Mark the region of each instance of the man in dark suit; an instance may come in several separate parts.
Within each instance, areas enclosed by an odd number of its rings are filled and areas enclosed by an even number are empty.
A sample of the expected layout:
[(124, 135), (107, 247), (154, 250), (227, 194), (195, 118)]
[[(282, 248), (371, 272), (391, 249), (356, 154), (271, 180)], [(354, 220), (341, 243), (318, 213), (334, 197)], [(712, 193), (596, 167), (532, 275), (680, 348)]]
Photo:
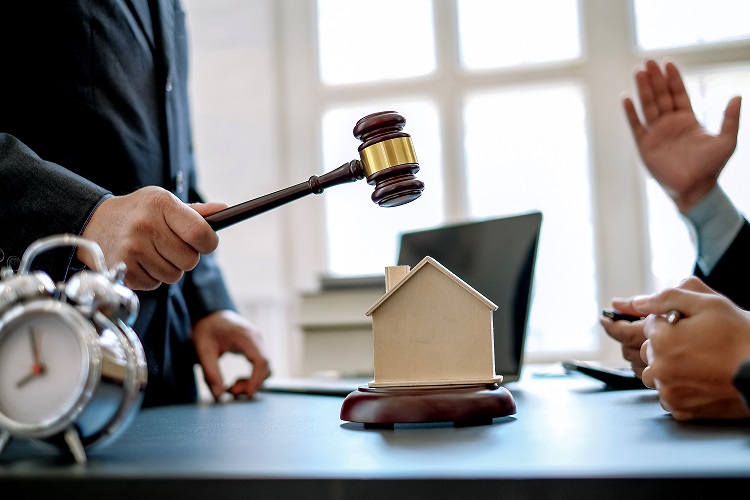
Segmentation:
[[(747, 268), (747, 256), (750, 249), (750, 225), (726, 196), (717, 182), (719, 175), (736, 148), (741, 104), (740, 96), (728, 102), (720, 134), (712, 135), (697, 121), (680, 73), (673, 63), (667, 62), (662, 69), (655, 60), (647, 60), (635, 76), (644, 121), (637, 115), (634, 103), (629, 97), (624, 100), (624, 107), (641, 157), (646, 167), (674, 202), (691, 231), (698, 251), (694, 274), (713, 289), (725, 295), (743, 309), (750, 309), (750, 287), (742, 270)], [(601, 323), (610, 336), (621, 343), (623, 356), (639, 377), (647, 364), (641, 359), (641, 347), (646, 338), (643, 331), (643, 322), (614, 321), (603, 317)], [(629, 298), (613, 298), (612, 305), (615, 309), (634, 315), (641, 315), (632, 306)]]
[(677, 420), (722, 419), (750, 419), (750, 314), (722, 295), (710, 288), (697, 277), (689, 277), (677, 286), (652, 294), (632, 297), (630, 301), (633, 308), (646, 317), (642, 327), (646, 339), (641, 349), (641, 354), (646, 363), (642, 373), (642, 381), (646, 386), (657, 389), (661, 405)]
[[(197, 393), (193, 367), (197, 361), (215, 398), (225, 391), (217, 358), (225, 352), (243, 353), (253, 365), (252, 377), (236, 381), (227, 391), (235, 395), (252, 396), (270, 372), (256, 329), (237, 313), (211, 252), (218, 246), (218, 237), (203, 218), (225, 206), (213, 203), (203, 204), (197, 189), (187, 91), (187, 34), (180, 0), (32, 0), (5, 4), (0, 15), (0, 45), (3, 49), (3, 75), (0, 80), (0, 254), (6, 259), (0, 265), (16, 265), (27, 246), (42, 236), (63, 233), (79, 234), (100, 244), (108, 264), (123, 262), (128, 266), (124, 284), (138, 291), (141, 307), (134, 329), (145, 345), (149, 374), (144, 406), (195, 401)], [(34, 263), (59, 281), (86, 264), (86, 255), (61, 249), (42, 254)]]

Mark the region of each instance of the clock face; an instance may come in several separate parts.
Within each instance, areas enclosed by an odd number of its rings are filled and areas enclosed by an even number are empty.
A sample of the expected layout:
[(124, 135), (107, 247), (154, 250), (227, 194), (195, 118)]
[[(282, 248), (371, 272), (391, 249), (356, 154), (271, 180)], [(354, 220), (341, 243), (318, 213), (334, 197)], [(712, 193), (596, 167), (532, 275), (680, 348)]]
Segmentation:
[(16, 306), (5, 313), (0, 321), (0, 423), (17, 432), (27, 431), (28, 435), (51, 434), (68, 425), (76, 416), (83, 403), (87, 402), (99, 374), (100, 359), (95, 328), (74, 307), (53, 299), (41, 299)]

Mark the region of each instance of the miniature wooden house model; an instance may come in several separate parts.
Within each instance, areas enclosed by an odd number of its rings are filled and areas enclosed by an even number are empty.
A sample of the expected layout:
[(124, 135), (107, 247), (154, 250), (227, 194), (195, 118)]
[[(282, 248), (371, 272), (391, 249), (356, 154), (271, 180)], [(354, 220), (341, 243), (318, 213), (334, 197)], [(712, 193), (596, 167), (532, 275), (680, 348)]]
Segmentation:
[(372, 317), (374, 346), (374, 379), (368, 386), (375, 388), (433, 386), (449, 386), (473, 384), (497, 384), (503, 379), (495, 374), (493, 340), (493, 313), (498, 307), (430, 256), (426, 256), (411, 271), (409, 266), (395, 266), (386, 268), (386, 293), (365, 313)]

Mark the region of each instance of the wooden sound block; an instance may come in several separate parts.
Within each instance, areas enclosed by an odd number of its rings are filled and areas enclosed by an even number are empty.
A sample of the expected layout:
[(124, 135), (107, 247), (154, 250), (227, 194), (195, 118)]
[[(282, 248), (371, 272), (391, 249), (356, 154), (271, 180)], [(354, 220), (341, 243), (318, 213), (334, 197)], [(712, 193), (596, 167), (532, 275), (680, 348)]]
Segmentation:
[(346, 397), (342, 405), (340, 416), (341, 420), (364, 423), (367, 428), (390, 428), (396, 423), (452, 422), (457, 426), (480, 425), (491, 424), (494, 418), (516, 414), (516, 404), (510, 392), (497, 384), (474, 384), (471, 385), (395, 388), (373, 388), (365, 385), (361, 386)]

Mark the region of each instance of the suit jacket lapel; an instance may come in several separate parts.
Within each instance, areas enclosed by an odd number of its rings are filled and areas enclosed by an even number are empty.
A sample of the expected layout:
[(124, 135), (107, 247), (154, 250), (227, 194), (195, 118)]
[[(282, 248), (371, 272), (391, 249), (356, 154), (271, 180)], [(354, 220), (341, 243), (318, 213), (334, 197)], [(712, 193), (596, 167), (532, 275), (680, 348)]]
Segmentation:
[[(175, 13), (173, 0), (125, 0), (133, 19), (133, 23), (138, 26), (139, 30), (144, 33), (150, 49), (154, 57), (155, 63), (161, 67), (164, 75), (170, 75), (174, 56), (174, 48)], [(156, 17), (152, 16), (150, 5), (153, 1), (156, 8)]]
[(134, 32), (140, 31), (145, 37), (148, 47), (153, 54), (156, 50), (154, 35), (154, 31), (149, 7), (148, 0), (124, 0), (131, 15), (128, 19)]
[(175, 11), (174, 0), (158, 0), (159, 18), (161, 29), (157, 31), (161, 34), (161, 45), (162, 60), (165, 68), (165, 74), (170, 75), (175, 52), (174, 41), (175, 20), (174, 17)]

